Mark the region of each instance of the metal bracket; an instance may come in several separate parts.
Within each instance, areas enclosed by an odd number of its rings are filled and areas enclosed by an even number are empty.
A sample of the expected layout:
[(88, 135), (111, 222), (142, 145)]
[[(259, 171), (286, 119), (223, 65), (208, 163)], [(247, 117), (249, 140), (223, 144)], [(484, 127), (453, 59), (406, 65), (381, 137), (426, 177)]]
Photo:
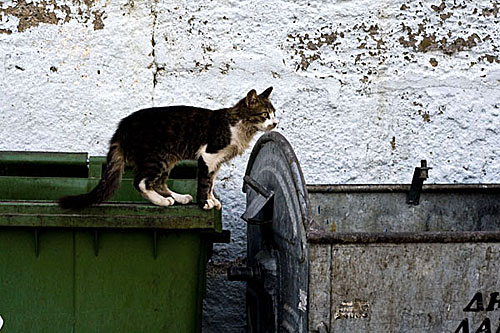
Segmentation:
[(414, 205), (419, 205), (419, 201), (422, 190), (423, 183), (428, 177), (428, 170), (433, 168), (427, 167), (427, 160), (421, 160), (421, 166), (415, 168), (410, 189), (408, 193), (406, 203)]
[(248, 204), (245, 213), (240, 217), (248, 223), (254, 225), (258, 225), (267, 224), (272, 222), (273, 207), (274, 197), (274, 192), (267, 189), (249, 176), (247, 174), (244, 178), (244, 184), (249, 186), (258, 194), (249, 205)]

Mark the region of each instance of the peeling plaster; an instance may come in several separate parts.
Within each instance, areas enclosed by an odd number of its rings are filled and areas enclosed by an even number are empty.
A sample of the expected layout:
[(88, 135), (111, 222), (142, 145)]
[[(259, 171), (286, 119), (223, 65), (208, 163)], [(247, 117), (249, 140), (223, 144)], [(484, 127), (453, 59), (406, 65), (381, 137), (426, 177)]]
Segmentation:
[[(426, 11), (422, 3), (405, 6), (404, 20), (400, 23), (402, 35), (398, 40), (401, 45), (414, 51), (423, 53), (437, 51), (449, 55), (478, 48), (487, 48), (494, 51), (498, 49), (498, 40), (492, 40), (489, 27), (500, 24), (497, 19), (498, 7), (494, 2), (492, 8), (476, 7), (470, 1), (443, 1), (439, 4), (430, 5), (431, 10), (423, 16), (418, 13)], [(418, 20), (416, 24), (414, 18)]]
[(406, 37), (399, 37), (399, 43), (404, 46), (412, 48), (415, 51), (421, 52), (440, 51), (447, 55), (451, 55), (457, 52), (471, 49), (477, 46), (482, 40), (477, 33), (473, 33), (465, 37), (457, 37), (453, 39), (445, 37), (439, 38), (435, 32), (430, 34), (426, 32), (425, 25), (421, 24), (416, 32), (413, 32), (411, 28), (402, 23), (402, 31), (406, 32)]
[[(340, 19), (330, 23), (314, 25), (297, 29), (292, 26), (292, 32), (288, 32), (283, 48), (289, 56), (285, 63), (293, 65), (296, 71), (308, 72), (316, 78), (337, 78), (343, 86), (346, 77), (356, 76), (359, 83), (354, 85), (357, 93), (361, 95), (369, 95), (373, 93), (374, 84), (384, 76), (387, 68), (396, 76), (402, 70), (396, 67), (398, 63), (415, 64), (423, 64), (423, 54), (432, 55), (425, 58), (425, 63), (436, 70), (447, 67), (437, 52), (445, 56), (460, 54), (460, 67), (465, 69), (477, 65), (500, 62), (499, 48), (500, 32), (491, 28), (500, 24), (497, 18), (498, 7), (494, 1), (485, 1), (481, 3), (466, 1), (442, 1), (431, 3), (401, 1), (377, 11), (377, 16), (367, 15), (361, 20)], [(471, 18), (472, 14), (479, 19)]]
[(4, 8), (6, 9), (0, 8), (0, 15), (4, 15), (8, 18), (10, 16), (16, 17), (19, 21), (17, 26), (18, 32), (23, 32), (32, 27), (37, 27), (40, 23), (51, 24), (59, 24), (61, 21), (68, 22), (71, 11), (67, 5), (60, 6), (54, 1), (50, 3), (45, 1), (42, 1), (38, 3), (31, 2), (29, 3), (23, 0), (17, 2), (15, 6)]
[(94, 30), (101, 30), (104, 28), (104, 24), (103, 19), (105, 16), (105, 12), (103, 11), (95, 11), (94, 13), (94, 17), (93, 24)]
[(0, 6), (0, 23), (9, 21), (14, 19), (18, 20), (17, 31), (10, 29), (0, 28), (0, 33), (9, 34), (16, 32), (21, 33), (31, 28), (37, 27), (41, 24), (47, 24), (58, 25), (66, 23), (75, 18), (78, 22), (85, 23), (92, 19), (92, 23), (94, 30), (100, 30), (104, 28), (104, 23), (103, 21), (106, 17), (105, 11), (97, 6), (93, 1), (87, 0), (80, 1), (76, 0), (67, 3), (55, 0), (32, 1), (20, 0), (12, 6), (4, 8)]
[(300, 63), (297, 64), (296, 70), (307, 70), (311, 63), (322, 58), (320, 50), (323, 47), (327, 47), (330, 49), (335, 49), (335, 47), (341, 43), (336, 41), (339, 37), (342, 38), (344, 37), (343, 33), (338, 34), (337, 31), (331, 31), (331, 27), (326, 27), (326, 26), (317, 30), (315, 36), (310, 36), (308, 32), (303, 35), (299, 33), (295, 34), (288, 34), (287, 41), (292, 43), (291, 44), (290, 48), (294, 50), (295, 54), (300, 57)]

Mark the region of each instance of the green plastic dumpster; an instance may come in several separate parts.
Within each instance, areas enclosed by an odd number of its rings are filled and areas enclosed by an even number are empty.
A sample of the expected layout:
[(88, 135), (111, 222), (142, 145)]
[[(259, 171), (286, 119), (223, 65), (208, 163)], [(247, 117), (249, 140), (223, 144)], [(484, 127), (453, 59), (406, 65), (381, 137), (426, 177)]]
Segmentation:
[[(202, 299), (204, 295), (206, 262), (214, 241), (228, 238), (222, 230), (220, 210), (203, 211), (194, 204), (165, 207), (154, 206), (144, 200), (132, 185), (133, 180), (129, 171), (125, 172), (120, 188), (110, 202), (76, 212), (59, 209), (55, 200), (64, 195), (84, 193), (96, 185), (105, 166), (105, 157), (90, 157), (85, 153), (0, 152), (0, 315), (3, 320), (2, 332), (200, 332)], [(171, 189), (181, 193), (189, 193), (196, 199), (196, 166), (194, 162), (185, 161), (176, 166), (168, 182)]]

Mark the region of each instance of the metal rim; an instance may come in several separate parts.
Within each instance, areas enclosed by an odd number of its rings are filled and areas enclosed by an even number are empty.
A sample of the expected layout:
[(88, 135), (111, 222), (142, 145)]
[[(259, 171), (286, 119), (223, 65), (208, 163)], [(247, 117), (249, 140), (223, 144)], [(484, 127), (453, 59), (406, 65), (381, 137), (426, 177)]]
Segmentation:
[[(366, 193), (389, 192), (409, 192), (411, 184), (341, 184), (337, 185), (321, 184), (315, 184), (313, 185), (307, 185), (308, 192), (313, 193)], [(435, 193), (451, 193), (455, 192), (480, 193), (500, 193), (500, 184), (427, 184), (422, 186), (422, 192)]]
[[(297, 157), (291, 145), (285, 137), (278, 132), (275, 131), (266, 133), (259, 138), (252, 151), (246, 168), (245, 175), (250, 175), (254, 162), (262, 147), (266, 145), (267, 143), (272, 142), (279, 147), (288, 163), (286, 164), (290, 167), (290, 172), (295, 183), (302, 186), (296, 186), (297, 190), (297, 196), (300, 203), (300, 209), (303, 221), (302, 222), (306, 231), (320, 228), (315, 227), (315, 223), (312, 217), (308, 192), (301, 167)], [(295, 167), (294, 171), (291, 167)]]
[(450, 231), (448, 232), (378, 232), (373, 233), (363, 232), (353, 232), (349, 233), (339, 232), (330, 233), (324, 232), (312, 232), (308, 233), (308, 242), (315, 244), (377, 244), (384, 243), (393, 244), (416, 243), (464, 243), (487, 242), (500, 242), (500, 231)]

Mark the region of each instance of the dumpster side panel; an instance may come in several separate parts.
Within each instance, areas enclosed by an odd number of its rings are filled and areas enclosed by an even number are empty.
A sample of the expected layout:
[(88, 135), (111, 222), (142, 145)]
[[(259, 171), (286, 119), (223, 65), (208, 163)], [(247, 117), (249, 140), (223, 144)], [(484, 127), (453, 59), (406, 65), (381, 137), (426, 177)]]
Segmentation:
[[(350, 245), (331, 245), (331, 281), (330, 332), (470, 332), (496, 332), (499, 324), (499, 304), (500, 280), (497, 275), (500, 270), (500, 243), (485, 243), (445, 244), (441, 243), (423, 244), (411, 244), (393, 245), (388, 244)], [(325, 266), (311, 265), (312, 269), (328, 270)], [(318, 275), (320, 270), (310, 274)]]
[(330, 322), (330, 311), (332, 275), (331, 272), (331, 245), (327, 244), (318, 245), (314, 244), (310, 246), (310, 266), (309, 289), (309, 296), (310, 300), (309, 309), (309, 331), (318, 332), (326, 332), (328, 326)]
[[(4, 319), (3, 331), (10, 332), (199, 332), (201, 327), (201, 305), (205, 290), (205, 272), (208, 248), (212, 246), (210, 236), (222, 230), (221, 211), (201, 211), (195, 204), (158, 207), (144, 201), (126, 174), (112, 202), (76, 211), (63, 210), (53, 200), (63, 195), (85, 193), (94, 187), (102, 173), (104, 158), (91, 158), (87, 169), (87, 154), (27, 153), (0, 153), (0, 316)], [(196, 197), (196, 162), (185, 161), (176, 169), (176, 176), (189, 178), (168, 179), (169, 188)]]
[(76, 293), (75, 298), (77, 318), (76, 332), (87, 332), (99, 330), (105, 332), (195, 332), (199, 330), (201, 314), (200, 313), (202, 296), (201, 289), (203, 281), (205, 250), (199, 234), (183, 232), (170, 232), (157, 235), (157, 257), (154, 256), (155, 249), (153, 232), (138, 231), (130, 232), (114, 232), (99, 232), (98, 253), (96, 257), (94, 249), (94, 236), (90, 233), (79, 233), (76, 242)]
[(37, 236), (32, 229), (24, 229), (0, 228), (0, 314), (4, 321), (2, 332), (71, 332), (73, 327), (73, 233), (56, 231), (47, 232), (41, 231)]
[(325, 231), (334, 232), (386, 232), (451, 231), (489, 231), (500, 230), (500, 204), (498, 193), (459, 193), (451, 190), (447, 193), (422, 193), (419, 205), (407, 205), (405, 192), (365, 193), (310, 193), (311, 206), (314, 218)]
[(99, 230), (97, 234), (92, 230), (82, 230), (76, 231), (64, 229), (40, 230), (36, 238), (35, 229), (21, 228), (0, 228), (0, 315), (4, 319), (3, 332), (199, 332), (201, 325), (201, 303), (205, 286), (206, 243), (199, 232), (183, 231), (158, 232), (155, 243), (154, 231), (134, 230), (129, 231), (111, 230)]

